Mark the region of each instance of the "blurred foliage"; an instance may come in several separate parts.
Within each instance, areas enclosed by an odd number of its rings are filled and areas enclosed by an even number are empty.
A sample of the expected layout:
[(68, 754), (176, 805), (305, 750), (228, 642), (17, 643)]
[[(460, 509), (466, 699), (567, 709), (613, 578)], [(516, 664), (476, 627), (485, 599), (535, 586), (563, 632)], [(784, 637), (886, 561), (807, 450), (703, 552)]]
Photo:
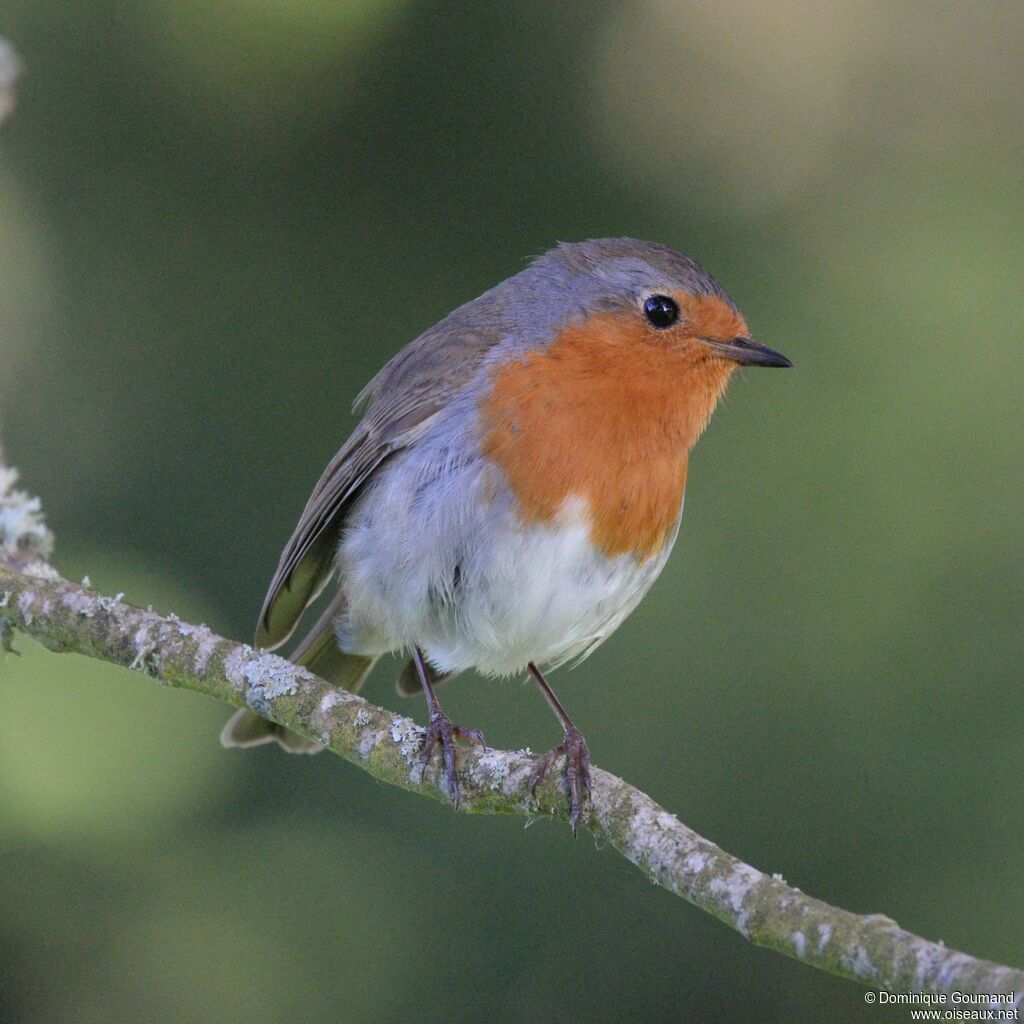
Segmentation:
[[(694, 458), (681, 543), (662, 580), (621, 632), (579, 669), (554, 680), (603, 767), (622, 773), (736, 854), (850, 910), (887, 912), (911, 929), (1002, 962), (1023, 963), (1024, 717), (1018, 666), (1021, 608), (1023, 137), (1020, 120), (1024, 26), (1014, 5), (744, 3), (446, 4), (324, 0), (6, 2), (0, 24), (27, 64), (17, 111), (0, 136), (0, 423), (9, 455), (48, 507), (62, 571), (246, 639), (277, 554), (322, 466), (352, 427), (347, 408), (364, 381), (408, 339), (557, 240), (626, 233), (666, 241), (703, 260), (737, 299), (758, 336), (795, 359), (792, 373), (741, 375)], [(865, 1020), (860, 991), (761, 951), (649, 886), (619, 858), (550, 826), (463, 818), (377, 785), (334, 759), (221, 752), (217, 705), (23, 642), (23, 658), (4, 660), (0, 701), (0, 1018), (28, 1022), (686, 1019)], [(546, 749), (558, 736), (546, 708), (528, 688), (452, 683), (449, 710), (498, 744)], [(397, 705), (384, 669), (367, 694)]]

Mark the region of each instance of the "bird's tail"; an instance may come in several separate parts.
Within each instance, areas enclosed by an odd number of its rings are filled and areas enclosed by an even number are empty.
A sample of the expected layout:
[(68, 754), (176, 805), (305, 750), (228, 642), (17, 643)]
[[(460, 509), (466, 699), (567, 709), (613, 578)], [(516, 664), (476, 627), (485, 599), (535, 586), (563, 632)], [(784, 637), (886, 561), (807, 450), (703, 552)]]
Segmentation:
[[(349, 692), (358, 692), (377, 658), (347, 653), (339, 648), (332, 626), (338, 610), (333, 603), (290, 657), (291, 661), (308, 669), (313, 673)], [(245, 748), (275, 742), (289, 753), (314, 754), (324, 749), (320, 744), (259, 716), (250, 710), (242, 709), (231, 717), (222, 731), (220, 739), (223, 746)]]

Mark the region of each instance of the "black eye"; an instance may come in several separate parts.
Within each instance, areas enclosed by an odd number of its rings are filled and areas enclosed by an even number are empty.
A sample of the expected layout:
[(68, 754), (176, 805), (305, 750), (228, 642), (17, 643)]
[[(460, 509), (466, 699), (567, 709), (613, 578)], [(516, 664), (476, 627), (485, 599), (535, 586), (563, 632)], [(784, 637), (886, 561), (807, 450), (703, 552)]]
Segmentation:
[(648, 321), (655, 327), (661, 329), (669, 327), (677, 321), (679, 316), (679, 307), (673, 299), (664, 295), (653, 295), (644, 300), (643, 311)]

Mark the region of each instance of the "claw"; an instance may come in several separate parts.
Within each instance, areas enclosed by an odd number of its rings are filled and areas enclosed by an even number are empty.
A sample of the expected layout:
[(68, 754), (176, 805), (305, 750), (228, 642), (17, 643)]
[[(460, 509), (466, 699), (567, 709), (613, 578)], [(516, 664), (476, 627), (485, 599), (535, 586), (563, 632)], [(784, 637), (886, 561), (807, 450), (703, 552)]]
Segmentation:
[(428, 765), (435, 748), (440, 742), (444, 759), (444, 778), (455, 810), (459, 810), (461, 799), (461, 792), (457, 778), (456, 739), (464, 739), (486, 748), (486, 742), (481, 731), (474, 729), (466, 729), (454, 724), (442, 713), (432, 714), (423, 742), (423, 752), (421, 760), (421, 775)]
[(530, 782), (531, 795), (535, 795), (536, 787), (543, 779), (557, 758), (564, 755), (566, 760), (565, 773), (569, 788), (571, 815), (570, 819), (573, 835), (576, 836), (582, 817), (582, 809), (591, 796), (590, 763), (589, 752), (584, 736), (573, 728), (566, 731), (563, 743), (553, 748), (538, 762), (531, 775)]
[(485, 749), (487, 748), (487, 744), (484, 735), (480, 730), (474, 729), (465, 730), (458, 726), (454, 726), (454, 730), (457, 737), (468, 741)]

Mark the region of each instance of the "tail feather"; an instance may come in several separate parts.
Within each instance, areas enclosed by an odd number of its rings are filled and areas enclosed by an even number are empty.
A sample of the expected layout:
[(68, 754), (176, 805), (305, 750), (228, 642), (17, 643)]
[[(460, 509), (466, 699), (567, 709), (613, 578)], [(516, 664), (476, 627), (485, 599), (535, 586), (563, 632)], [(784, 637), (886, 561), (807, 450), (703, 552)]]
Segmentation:
[(249, 748), (276, 742), (287, 752), (298, 754), (316, 754), (324, 748), (319, 744), (301, 735), (260, 717), (250, 710), (242, 709), (237, 712), (228, 720), (220, 735), (221, 744), (226, 748)]
[[(401, 671), (396, 681), (396, 690), (399, 695), (405, 697), (415, 696), (422, 693), (423, 689), (415, 660), (410, 660)], [(454, 677), (455, 673), (440, 673), (428, 663), (426, 663), (427, 672), (432, 684), (436, 686)]]

